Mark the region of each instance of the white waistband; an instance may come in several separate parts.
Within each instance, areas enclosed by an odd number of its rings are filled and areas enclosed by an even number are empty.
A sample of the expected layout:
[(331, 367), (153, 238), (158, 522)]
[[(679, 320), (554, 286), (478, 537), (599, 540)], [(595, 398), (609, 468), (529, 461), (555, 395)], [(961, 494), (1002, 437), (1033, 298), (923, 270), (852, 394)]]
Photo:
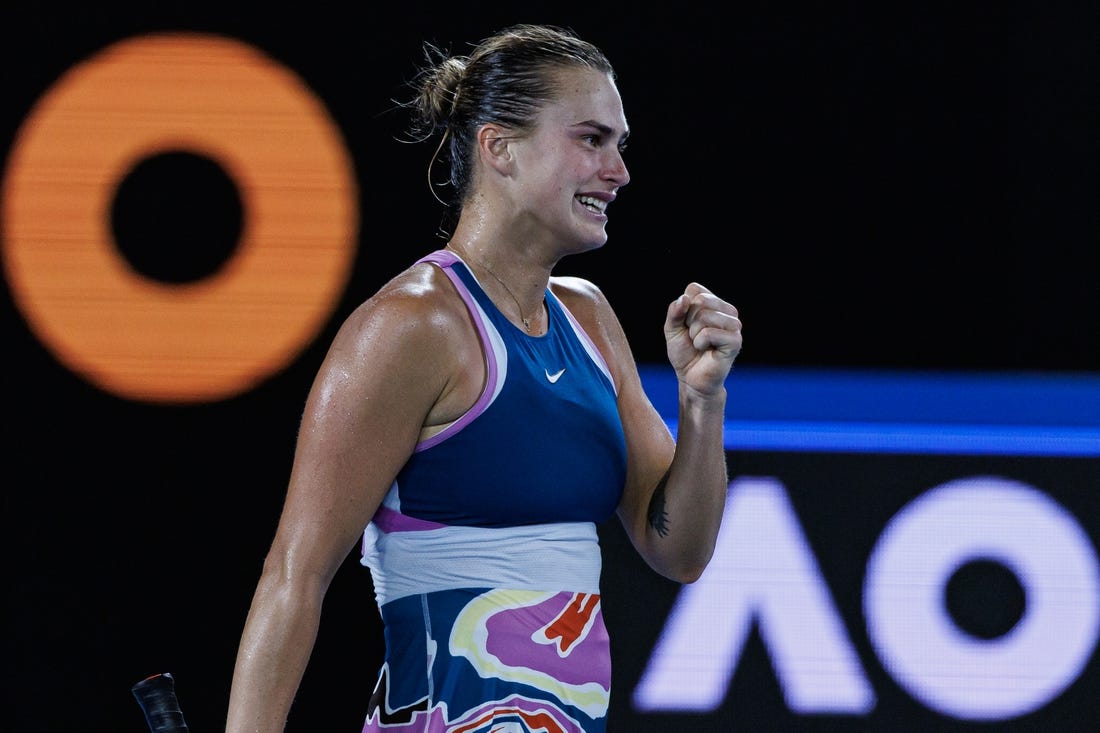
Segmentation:
[(372, 523), (365, 532), (361, 564), (371, 569), (378, 605), (409, 595), (466, 587), (482, 587), (598, 593), (602, 561), (595, 524), (578, 522), (495, 528), (455, 526), (419, 531), (380, 532)]

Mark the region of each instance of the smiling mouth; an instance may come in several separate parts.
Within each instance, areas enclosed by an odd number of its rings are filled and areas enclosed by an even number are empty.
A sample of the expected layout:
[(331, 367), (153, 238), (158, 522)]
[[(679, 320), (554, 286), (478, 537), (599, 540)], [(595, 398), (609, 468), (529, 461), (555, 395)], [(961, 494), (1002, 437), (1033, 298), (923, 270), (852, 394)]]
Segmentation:
[(607, 203), (591, 196), (580, 195), (575, 198), (586, 208), (595, 213), (604, 214), (607, 206)]

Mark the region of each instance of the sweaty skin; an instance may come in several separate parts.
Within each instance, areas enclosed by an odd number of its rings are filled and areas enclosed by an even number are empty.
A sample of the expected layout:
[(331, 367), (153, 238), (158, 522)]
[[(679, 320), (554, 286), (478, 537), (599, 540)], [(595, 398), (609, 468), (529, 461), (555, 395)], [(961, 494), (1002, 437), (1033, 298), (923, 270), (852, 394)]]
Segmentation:
[[(723, 427), (727, 377), (743, 342), (737, 309), (697, 282), (690, 283), (669, 303), (663, 327), (669, 361), (678, 379), (679, 416), (676, 440), (645, 394), (629, 344), (613, 308), (597, 286), (581, 278), (551, 276), (561, 258), (602, 247), (614, 199), (630, 179), (620, 151), (629, 130), (613, 77), (582, 66), (555, 71), (559, 94), (537, 113), (534, 129), (521, 133), (490, 122), (478, 128), (473, 190), (466, 200), (449, 245), (467, 261), (501, 312), (519, 326), (527, 316), (534, 335), (546, 332), (545, 289), (549, 286), (575, 316), (606, 362), (614, 381), (627, 450), (626, 478), (617, 514), (634, 547), (656, 572), (681, 584), (694, 582), (707, 566), (715, 546), (727, 488)], [(475, 403), (485, 382), (485, 359), (467, 311), (446, 276), (435, 266), (420, 263), (399, 274), (350, 314), (332, 341), (306, 400), (283, 510), (248, 613), (235, 666), (226, 733), (282, 732), (317, 637), (324, 597), (334, 575), (360, 538), (417, 442), (456, 420)]]

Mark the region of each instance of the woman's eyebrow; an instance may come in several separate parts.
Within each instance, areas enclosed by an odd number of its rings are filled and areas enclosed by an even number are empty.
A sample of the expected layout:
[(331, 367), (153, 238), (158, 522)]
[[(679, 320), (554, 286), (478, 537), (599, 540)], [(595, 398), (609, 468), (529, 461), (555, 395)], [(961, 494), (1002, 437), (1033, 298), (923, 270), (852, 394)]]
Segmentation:
[[(609, 126), (592, 120), (587, 120), (575, 124), (574, 127), (580, 127), (584, 126), (591, 127), (603, 135), (608, 137), (615, 133), (615, 128)], [(630, 133), (629, 129), (623, 131), (619, 137), (619, 143), (623, 142), (629, 137)]]

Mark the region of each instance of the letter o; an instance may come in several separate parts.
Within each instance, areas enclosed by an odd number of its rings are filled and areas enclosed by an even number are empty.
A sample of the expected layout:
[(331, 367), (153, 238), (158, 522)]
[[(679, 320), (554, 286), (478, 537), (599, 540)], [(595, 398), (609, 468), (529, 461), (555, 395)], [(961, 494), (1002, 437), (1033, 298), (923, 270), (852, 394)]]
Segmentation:
[[(169, 33), (140, 36), (118, 42), (71, 68), (37, 102), (17, 134), (3, 183), (0, 215), (3, 262), (14, 300), (37, 337), (65, 366), (103, 390), (129, 399), (157, 402), (203, 402), (239, 394), (284, 367), (309, 344), (330, 317), (350, 277), (358, 226), (357, 193), (353, 169), (338, 129), (325, 108), (297, 76), (247, 44), (215, 35)], [(115, 247), (109, 224), (111, 196), (132, 166), (154, 153), (182, 149), (216, 160), (239, 187), (243, 206), (242, 236), (231, 258), (215, 274), (192, 284), (154, 282), (133, 270)]]
[[(1042, 707), (1075, 681), (1087, 664), (1100, 634), (1100, 567), (1089, 537), (1069, 512), (1035, 488), (1002, 478), (982, 477), (951, 481), (927, 492), (904, 508), (885, 528), (869, 559), (864, 591), (864, 608), (870, 639), (888, 671), (903, 687), (933, 710), (965, 719), (994, 720), (1021, 716)], [(943, 590), (952, 573), (967, 561), (989, 557), (1013, 570), (1026, 592), (1025, 614), (1009, 632), (994, 640), (975, 639), (959, 629), (948, 614)]]

